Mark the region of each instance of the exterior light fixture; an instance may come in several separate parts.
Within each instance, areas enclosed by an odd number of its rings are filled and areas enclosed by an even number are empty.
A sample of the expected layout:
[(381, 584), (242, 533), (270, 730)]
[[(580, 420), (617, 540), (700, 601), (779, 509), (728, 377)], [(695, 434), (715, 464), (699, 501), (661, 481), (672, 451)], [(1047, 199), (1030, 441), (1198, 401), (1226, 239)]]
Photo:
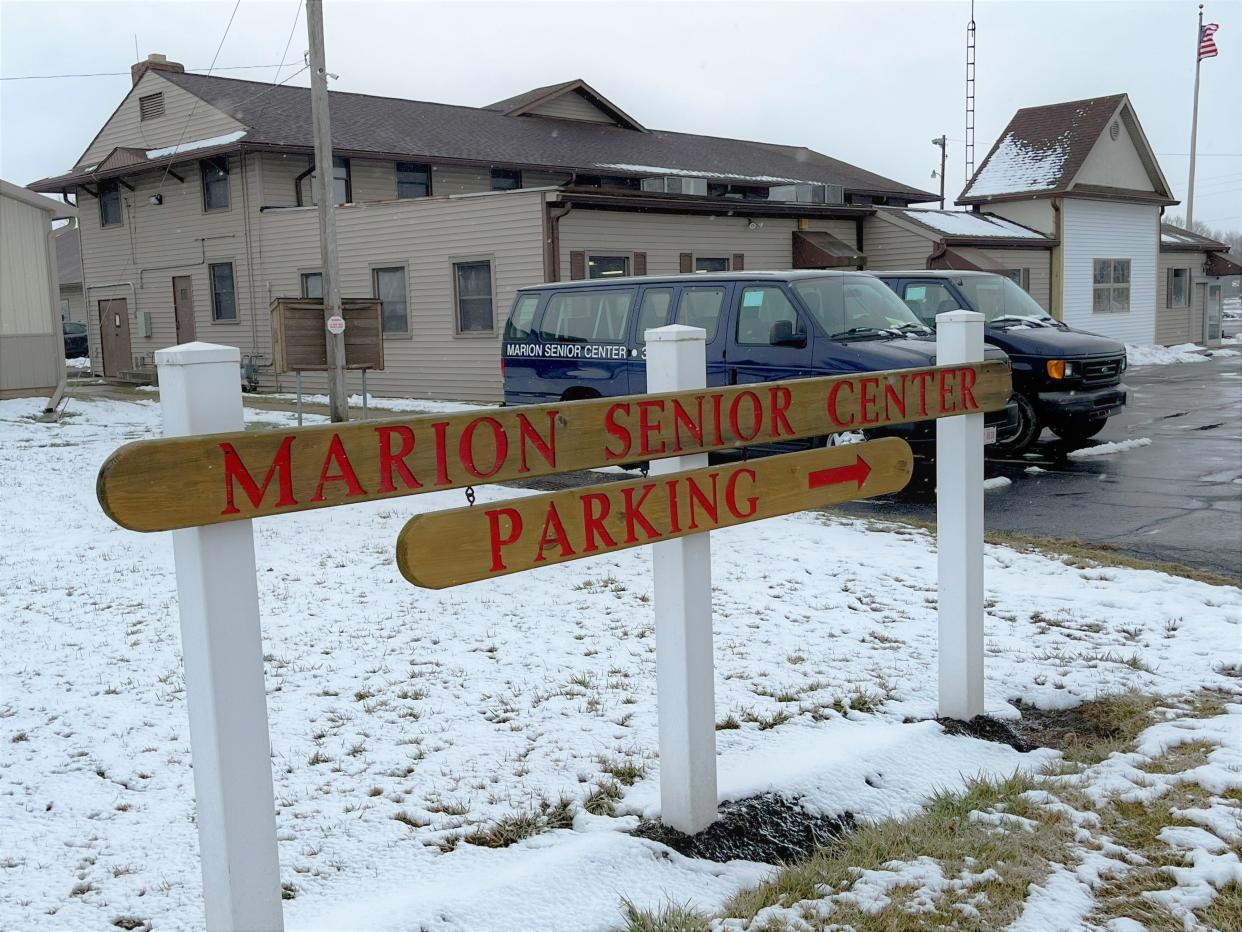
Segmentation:
[(154, 193), (149, 198), (149, 204), (153, 206), (160, 206), (163, 202), (163, 197), (161, 193)]

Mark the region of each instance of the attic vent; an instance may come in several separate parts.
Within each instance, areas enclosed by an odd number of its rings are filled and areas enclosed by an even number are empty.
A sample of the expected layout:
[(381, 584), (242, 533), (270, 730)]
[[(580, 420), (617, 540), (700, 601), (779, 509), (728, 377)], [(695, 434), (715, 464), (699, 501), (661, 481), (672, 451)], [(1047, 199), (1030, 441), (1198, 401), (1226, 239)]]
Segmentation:
[(820, 204), (845, 204), (845, 194), (843, 185), (800, 183), (787, 185), (776, 185), (769, 188), (769, 200), (775, 201)]
[(1119, 138), (1120, 132), (1119, 122), (1115, 121), (1110, 125), (1109, 134), (1111, 140), (1115, 141)]
[(158, 92), (153, 94), (139, 97), (140, 121), (144, 121), (163, 116), (165, 112), (164, 96), (162, 92)]
[(706, 196), (707, 192), (707, 182), (706, 178), (676, 176), (659, 176), (661, 177), (645, 178), (641, 180), (641, 189), (646, 192)]

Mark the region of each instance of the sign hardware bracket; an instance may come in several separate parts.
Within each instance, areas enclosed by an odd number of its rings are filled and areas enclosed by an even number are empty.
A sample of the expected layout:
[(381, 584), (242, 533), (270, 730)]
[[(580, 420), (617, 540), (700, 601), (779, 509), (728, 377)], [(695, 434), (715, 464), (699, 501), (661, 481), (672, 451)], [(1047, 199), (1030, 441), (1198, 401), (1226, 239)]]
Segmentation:
[(469, 506), (474, 506), (476, 498), (474, 488), (473, 486), (467, 486), (464, 490), (464, 494)]

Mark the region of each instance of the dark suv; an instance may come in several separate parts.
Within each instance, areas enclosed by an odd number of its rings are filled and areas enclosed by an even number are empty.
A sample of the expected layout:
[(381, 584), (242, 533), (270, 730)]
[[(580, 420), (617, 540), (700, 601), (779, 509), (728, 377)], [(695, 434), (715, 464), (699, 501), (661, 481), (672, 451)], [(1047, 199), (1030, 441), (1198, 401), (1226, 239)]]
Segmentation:
[(874, 271), (922, 321), (934, 328), (935, 314), (960, 308), (985, 314), (985, 342), (1004, 350), (1010, 359), (1020, 429), (996, 446), (1013, 454), (1031, 447), (1046, 426), (1065, 441), (1080, 443), (1100, 432), (1111, 415), (1117, 413), (1127, 402), (1127, 389), (1120, 379), (1127, 366), (1125, 347), (1112, 339), (1073, 329), (1049, 316), (1025, 290), (1005, 276), (980, 271)]
[(89, 356), (87, 328), (84, 323), (69, 321), (62, 322), (65, 359), (71, 359)]

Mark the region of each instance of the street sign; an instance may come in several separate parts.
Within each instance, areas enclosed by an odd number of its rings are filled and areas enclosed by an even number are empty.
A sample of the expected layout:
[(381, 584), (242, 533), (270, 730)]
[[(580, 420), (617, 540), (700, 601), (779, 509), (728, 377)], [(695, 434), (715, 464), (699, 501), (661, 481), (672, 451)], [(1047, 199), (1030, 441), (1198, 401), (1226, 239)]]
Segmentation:
[(452, 415), (425, 415), (355, 423), (321, 425), (284, 431), (240, 432), (138, 441), (119, 448), (102, 464), (96, 494), (105, 513), (121, 526), (138, 531), (160, 531), (612, 465), (625, 465), (664, 457), (820, 436), (1003, 408), (1012, 390), (1007, 363), (979, 363), (784, 381), (507, 408)]
[(345, 329), (345, 321), (343, 317), (339, 315), (334, 315), (328, 319), (326, 324), (328, 332), (334, 335), (338, 335), (344, 333)]
[(397, 542), (397, 565), (408, 581), (426, 588), (438, 589), (677, 538), (812, 508), (898, 491), (910, 480), (914, 456), (904, 439), (883, 439), (636, 479), (415, 516), (403, 528)]

